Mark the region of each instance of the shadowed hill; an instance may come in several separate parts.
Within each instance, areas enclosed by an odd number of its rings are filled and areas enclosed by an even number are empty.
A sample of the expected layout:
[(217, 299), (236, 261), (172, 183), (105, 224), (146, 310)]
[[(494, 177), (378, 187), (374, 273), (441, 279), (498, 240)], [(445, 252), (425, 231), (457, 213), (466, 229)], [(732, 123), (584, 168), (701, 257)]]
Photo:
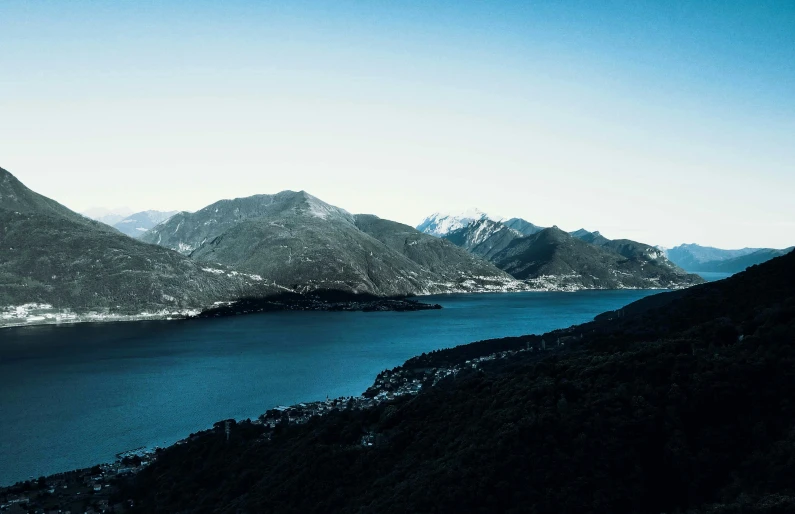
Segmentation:
[[(442, 360), (460, 367), (458, 373), (419, 393), (360, 411), (339, 411), (298, 426), (279, 425), (274, 431), (246, 423), (234, 424), (227, 443), (222, 424), (160, 454), (158, 461), (128, 483), (120, 498), (134, 498), (137, 512), (422, 512), (653, 513), (666, 512), (726, 514), (733, 513), (778, 514), (795, 510), (795, 405), (790, 401), (795, 389), (795, 255), (787, 255), (726, 280), (642, 300), (598, 321), (545, 335), (487, 341), (418, 357), (405, 365), (420, 374)], [(483, 355), (499, 349), (526, 349), (511, 357), (470, 365), (472, 346)], [(540, 342), (566, 339), (567, 343), (543, 350)], [(362, 445), (364, 435), (375, 444)]]

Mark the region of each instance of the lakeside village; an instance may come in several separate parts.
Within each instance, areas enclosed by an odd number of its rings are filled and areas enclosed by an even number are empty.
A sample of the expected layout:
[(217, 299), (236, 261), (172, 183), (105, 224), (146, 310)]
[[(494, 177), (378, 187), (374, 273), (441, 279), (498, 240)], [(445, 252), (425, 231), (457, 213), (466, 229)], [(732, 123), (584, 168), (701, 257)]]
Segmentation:
[[(141, 448), (117, 454), (115, 462), (30, 480), (0, 489), (0, 511), (4, 514), (94, 514), (114, 512), (125, 512), (130, 505), (126, 502), (113, 503), (117, 480), (136, 474), (156, 459), (161, 448)], [(360, 397), (348, 397), (303, 403), (287, 407), (282, 406), (269, 410), (251, 423), (274, 429), (279, 423), (298, 424), (305, 423), (314, 416), (322, 416), (335, 411), (353, 409), (366, 409), (405, 395), (415, 395), (425, 387), (432, 387), (440, 381), (466, 370), (478, 369), (485, 362), (508, 358), (522, 352), (552, 349), (564, 345), (560, 338), (548, 348), (543, 339), (537, 344), (528, 343), (521, 348), (493, 353), (489, 355), (469, 359), (462, 363), (446, 367), (428, 368), (403, 366), (381, 372), (373, 385)], [(229, 420), (215, 423), (212, 430), (225, 432), (228, 439), (234, 429), (235, 421)], [(362, 447), (372, 447), (376, 439), (375, 434), (364, 434), (361, 440)], [(176, 445), (186, 444), (201, 434), (192, 434), (188, 438), (178, 441)]]

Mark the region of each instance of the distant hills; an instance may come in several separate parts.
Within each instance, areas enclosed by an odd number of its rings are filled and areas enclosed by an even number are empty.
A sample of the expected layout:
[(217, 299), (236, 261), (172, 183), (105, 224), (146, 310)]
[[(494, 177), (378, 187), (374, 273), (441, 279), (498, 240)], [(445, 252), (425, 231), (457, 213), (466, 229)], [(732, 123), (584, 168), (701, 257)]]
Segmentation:
[(702, 278), (687, 273), (668, 260), (662, 251), (649, 245), (629, 240), (610, 240), (598, 233), (581, 229), (568, 234), (556, 227), (544, 228), (518, 218), (501, 221), (484, 215), (478, 217), (466, 215), (460, 216), (435, 214), (426, 218), (419, 227), (448, 240), (474, 254), (488, 260), (517, 279), (525, 281), (534, 289), (557, 290), (634, 288), (681, 288), (703, 282)]
[(219, 266), (212, 269), (167, 249), (139, 242), (102, 223), (91, 220), (27, 188), (8, 171), (0, 168), (0, 277), (0, 326), (31, 323), (84, 320), (144, 318), (179, 316), (191, 311), (204, 309), (219, 301), (233, 300), (241, 296), (259, 296), (282, 290), (260, 277), (238, 273)]
[(792, 251), (793, 247), (785, 249), (755, 248), (746, 248), (735, 250), (727, 250), (711, 247), (702, 246), (695, 244), (684, 244), (679, 246), (666, 250), (667, 257), (679, 266), (689, 271), (696, 272), (712, 272), (735, 273), (745, 270), (749, 266), (759, 264)]
[(194, 213), (181, 212), (144, 234), (143, 241), (173, 249), (198, 262), (223, 264), (250, 273), (256, 273), (301, 292), (325, 289), (389, 296), (451, 292), (516, 290), (527, 287), (490, 263), (476, 258), (451, 243), (422, 233), (411, 227), (369, 215), (353, 215), (343, 209), (331, 205), (305, 192), (284, 191), (274, 195), (260, 195), (217, 202)]
[(148, 210), (133, 214), (111, 225), (121, 232), (131, 237), (138, 238), (150, 229), (168, 219), (177, 213), (177, 211), (171, 211), (167, 212), (152, 210)]
[(130, 216), (135, 212), (127, 207), (106, 208), (100, 207), (95, 207), (81, 212), (80, 214), (89, 218), (106, 224), (112, 226)]

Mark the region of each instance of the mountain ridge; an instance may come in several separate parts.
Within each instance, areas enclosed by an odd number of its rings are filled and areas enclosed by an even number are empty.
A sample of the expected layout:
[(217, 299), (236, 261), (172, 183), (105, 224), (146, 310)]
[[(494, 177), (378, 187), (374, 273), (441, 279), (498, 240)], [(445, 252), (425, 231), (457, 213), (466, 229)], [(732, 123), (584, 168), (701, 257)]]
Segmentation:
[(556, 226), (543, 229), (523, 220), (530, 234), (525, 235), (501, 222), (485, 219), (473, 221), (458, 229), (448, 232), (443, 237), (472, 253), (488, 260), (517, 279), (525, 281), (534, 289), (560, 290), (635, 288), (680, 288), (703, 282), (700, 277), (687, 274), (665, 258), (664, 252), (655, 247), (629, 240), (609, 240), (597, 232), (592, 232), (582, 229), (569, 233), (563, 231)]
[(139, 238), (146, 232), (157, 225), (167, 220), (179, 211), (166, 211), (148, 210), (134, 213), (115, 223), (112, 226), (124, 234), (134, 238)]
[(143, 241), (168, 247), (201, 262), (220, 262), (247, 272), (269, 277), (303, 292), (319, 289), (334, 289), (387, 296), (492, 290), (518, 290), (526, 287), (491, 264), (464, 255), (448, 243), (422, 234), (411, 227), (370, 215), (352, 215), (348, 211), (328, 204), (304, 191), (284, 191), (273, 195), (259, 195), (216, 202), (194, 213), (179, 213), (142, 236)]
[(665, 252), (668, 258), (684, 269), (695, 272), (709, 272), (732, 273), (740, 272), (753, 265), (763, 263), (771, 259), (788, 253), (793, 247), (783, 249), (761, 248), (746, 248), (734, 250), (727, 250), (695, 244), (683, 244), (666, 250)]
[(224, 267), (211, 268), (192, 261), (172, 251), (139, 242), (102, 223), (87, 218), (27, 188), (6, 170), (0, 168), (0, 248), (4, 254), (0, 266), (0, 326), (66, 322), (136, 319), (161, 319), (195, 314), (219, 301), (230, 301), (242, 296), (260, 296), (284, 290), (252, 274), (242, 274)]

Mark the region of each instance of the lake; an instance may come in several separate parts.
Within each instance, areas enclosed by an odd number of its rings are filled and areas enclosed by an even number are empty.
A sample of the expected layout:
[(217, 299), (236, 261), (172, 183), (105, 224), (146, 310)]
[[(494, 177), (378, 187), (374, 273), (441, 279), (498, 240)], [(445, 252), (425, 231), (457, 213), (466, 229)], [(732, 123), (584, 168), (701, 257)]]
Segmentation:
[(711, 282), (721, 280), (729, 277), (735, 274), (734, 273), (716, 272), (693, 272), (705, 279), (706, 281)]
[(284, 312), (205, 320), (30, 327), (0, 330), (0, 485), (113, 460), (116, 453), (144, 446), (169, 445), (220, 420), (255, 418), (274, 406), (360, 394), (370, 386), (379, 372), (399, 365), (414, 355), (484, 339), (544, 332), (592, 320), (596, 314), (618, 308), (657, 291), (624, 290), (565, 293), (507, 293), (434, 296), (422, 300), (441, 304), (445, 309), (404, 313)]

